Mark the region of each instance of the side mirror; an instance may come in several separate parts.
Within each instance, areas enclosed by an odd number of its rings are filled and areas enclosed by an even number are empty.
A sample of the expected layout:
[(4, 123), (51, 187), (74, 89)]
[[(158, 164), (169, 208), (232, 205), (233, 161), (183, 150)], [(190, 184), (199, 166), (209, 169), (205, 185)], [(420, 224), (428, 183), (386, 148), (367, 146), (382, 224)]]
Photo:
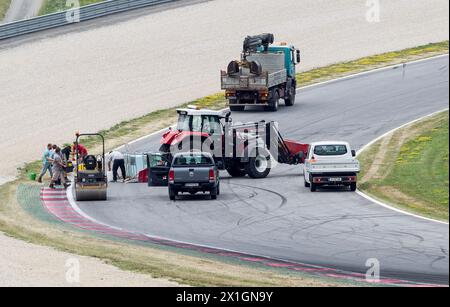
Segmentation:
[(354, 150), (351, 151), (353, 157), (356, 157), (356, 151)]
[(297, 63), (299, 63), (301, 62), (301, 54), (300, 50), (297, 50), (296, 53), (297, 59), (296, 57)]

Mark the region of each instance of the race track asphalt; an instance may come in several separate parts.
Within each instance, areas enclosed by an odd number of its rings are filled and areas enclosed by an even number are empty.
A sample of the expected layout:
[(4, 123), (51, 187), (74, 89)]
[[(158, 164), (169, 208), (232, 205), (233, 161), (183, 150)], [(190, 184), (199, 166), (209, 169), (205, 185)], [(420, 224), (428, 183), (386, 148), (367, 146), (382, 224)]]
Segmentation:
[[(449, 264), (449, 225), (436, 223), (393, 211), (373, 203), (355, 193), (344, 191), (329, 190), (313, 193), (303, 187), (301, 166), (279, 166), (266, 179), (254, 180), (248, 178), (232, 179), (223, 174), (220, 198), (216, 202), (200, 197), (185, 197), (175, 202), (168, 201), (167, 188), (150, 188), (143, 184), (111, 184), (109, 191), (109, 201), (105, 203), (77, 203), (83, 212), (101, 222), (127, 230), (184, 242), (232, 250), (250, 254), (341, 269), (353, 272), (366, 273), (366, 262), (370, 257), (380, 260), (382, 276), (427, 283), (448, 284)], [(283, 136), (303, 142), (326, 140), (347, 140), (356, 149), (394, 128), (425, 115), (447, 108), (449, 104), (449, 57), (438, 58), (379, 71), (300, 90), (294, 107), (283, 107), (276, 113), (266, 113), (254, 110), (232, 114), (235, 121), (278, 120)], [(129, 146), (131, 151), (154, 151), (158, 149), (160, 136), (156, 134)]]

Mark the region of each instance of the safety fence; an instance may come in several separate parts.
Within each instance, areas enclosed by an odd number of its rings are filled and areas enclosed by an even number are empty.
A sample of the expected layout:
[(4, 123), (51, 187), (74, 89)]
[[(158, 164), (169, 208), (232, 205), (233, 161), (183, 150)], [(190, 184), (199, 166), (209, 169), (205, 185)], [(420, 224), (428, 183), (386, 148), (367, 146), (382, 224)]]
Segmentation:
[(71, 8), (67, 10), (47, 15), (4, 24), (0, 24), (0, 40), (19, 36), (44, 30), (81, 22), (104, 16), (148, 6), (154, 6), (166, 3), (179, 1), (181, 0), (108, 0), (102, 2), (77, 8)]
[(147, 154), (145, 153), (126, 153), (128, 154), (124, 154), (125, 162), (125, 166), (127, 174), (127, 177), (130, 178), (130, 181), (135, 181), (135, 182), (139, 181), (139, 175), (143, 170), (147, 169)]

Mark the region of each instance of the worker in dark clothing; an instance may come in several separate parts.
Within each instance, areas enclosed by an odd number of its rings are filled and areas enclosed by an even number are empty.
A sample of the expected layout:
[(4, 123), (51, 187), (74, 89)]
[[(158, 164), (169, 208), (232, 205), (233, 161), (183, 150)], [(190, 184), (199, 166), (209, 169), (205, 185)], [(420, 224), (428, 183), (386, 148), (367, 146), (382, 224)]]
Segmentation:
[(61, 153), (65, 158), (66, 161), (69, 161), (70, 160), (70, 156), (72, 152), (72, 147), (69, 145), (65, 146), (62, 150), (61, 148)]
[(109, 171), (111, 171), (111, 167), (112, 165), (113, 177), (113, 182), (117, 182), (118, 176), (118, 170), (120, 169), (123, 179), (124, 180), (126, 179), (125, 162), (124, 155), (118, 151), (111, 151), (109, 154), (108, 161)]

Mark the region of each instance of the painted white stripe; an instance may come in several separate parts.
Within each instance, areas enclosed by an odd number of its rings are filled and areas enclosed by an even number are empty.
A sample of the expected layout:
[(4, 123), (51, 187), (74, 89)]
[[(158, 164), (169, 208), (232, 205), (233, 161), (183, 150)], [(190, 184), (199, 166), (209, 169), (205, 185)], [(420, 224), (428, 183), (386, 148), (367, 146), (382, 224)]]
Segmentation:
[(397, 64), (387, 66), (358, 73), (349, 75), (335, 79), (325, 81), (309, 85), (302, 87), (300, 87), (297, 91), (323, 85), (353, 78), (371, 74), (383, 71), (392, 69), (396, 67), (401, 67), (406, 64), (407, 65), (409, 65), (424, 62), (433, 60), (446, 57), (450, 57), (449, 56), (448, 52), (447, 54), (440, 55), (428, 58)]
[[(399, 209), (387, 204), (372, 197), (359, 190), (356, 192), (361, 196), (370, 201), (383, 207), (394, 211), (400, 213), (411, 216), (417, 218), (433, 222), (448, 225), (450, 223), (442, 221), (429, 218)], [(427, 115), (414, 120), (391, 130), (373, 140), (369, 143), (364, 146), (357, 152), (357, 156), (358, 156), (372, 145), (389, 135), (401, 129), (423, 120), (430, 118), (438, 114), (449, 110), (449, 107), (441, 110)]]

